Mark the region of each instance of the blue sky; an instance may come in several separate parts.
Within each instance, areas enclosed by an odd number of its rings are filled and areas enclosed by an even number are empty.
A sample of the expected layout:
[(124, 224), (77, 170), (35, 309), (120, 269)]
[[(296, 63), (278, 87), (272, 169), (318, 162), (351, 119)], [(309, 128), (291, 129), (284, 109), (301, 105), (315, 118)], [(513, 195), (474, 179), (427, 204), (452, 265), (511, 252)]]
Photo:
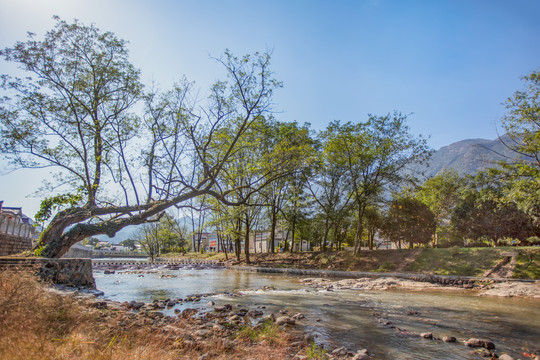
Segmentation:
[[(141, 69), (144, 82), (156, 81), (164, 90), (183, 75), (197, 84), (203, 94), (212, 82), (222, 77), (223, 71), (209, 56), (220, 56), (227, 47), (237, 55), (273, 48), (273, 70), (285, 86), (275, 96), (277, 119), (284, 121), (310, 122), (315, 130), (323, 129), (331, 120), (365, 121), (368, 113), (379, 115), (397, 110), (410, 115), (409, 124), (413, 133), (430, 136), (429, 145), (435, 149), (466, 138), (497, 138), (496, 125), (504, 113), (503, 101), (522, 85), (518, 77), (540, 68), (540, 0), (447, 0), (434, 0), (280, 1), (232, 0), (228, 1), (54, 0), (0, 0), (0, 48), (11, 46), (18, 40), (24, 40), (28, 30), (41, 35), (54, 25), (53, 14), (70, 21), (76, 18), (87, 24), (92, 23), (129, 41), (132, 62)], [(7, 174), (0, 168), (0, 197), (9, 206), (22, 205), (26, 213), (34, 215), (40, 199), (25, 197), (39, 187), (39, 177), (28, 171)], [(11, 73), (15, 67), (0, 60), (0, 73)]]

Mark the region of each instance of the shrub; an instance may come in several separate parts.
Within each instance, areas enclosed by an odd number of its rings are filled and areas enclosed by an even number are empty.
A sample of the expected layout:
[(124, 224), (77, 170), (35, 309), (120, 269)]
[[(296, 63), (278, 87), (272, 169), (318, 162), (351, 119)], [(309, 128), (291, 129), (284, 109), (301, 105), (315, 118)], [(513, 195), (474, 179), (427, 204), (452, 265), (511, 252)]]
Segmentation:
[(312, 341), (309, 348), (306, 349), (306, 354), (308, 358), (309, 359), (313, 359), (324, 360), (328, 359), (328, 356), (326, 352), (323, 347), (319, 346), (313, 341)]
[(265, 320), (265, 321), (261, 323), (254, 326), (250, 325), (243, 326), (239, 331), (237, 335), (239, 339), (249, 339), (250, 341), (257, 342), (264, 340), (272, 344), (276, 342), (280, 337), (280, 332), (278, 326), (273, 322), (269, 320)]
[(456, 256), (460, 254), (461, 250), (459, 246), (454, 246), (452, 247), (448, 250), (449, 252), (452, 256)]
[(382, 263), (376, 271), (381, 272), (386, 272), (395, 270), (395, 264), (389, 261), (386, 261)]

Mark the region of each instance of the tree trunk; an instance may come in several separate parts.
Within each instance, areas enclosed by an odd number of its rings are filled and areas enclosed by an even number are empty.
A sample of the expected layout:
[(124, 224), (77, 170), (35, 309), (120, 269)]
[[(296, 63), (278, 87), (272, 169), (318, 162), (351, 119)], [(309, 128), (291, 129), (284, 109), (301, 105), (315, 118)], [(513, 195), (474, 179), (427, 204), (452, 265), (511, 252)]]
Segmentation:
[(241, 248), (240, 237), (241, 225), (241, 221), (238, 217), (236, 225), (235, 238), (235, 251), (238, 263), (239, 261), (240, 263)]
[(47, 228), (42, 234), (36, 248), (41, 250), (41, 256), (53, 258), (60, 258), (68, 251), (71, 246), (78, 242), (83, 240), (88, 236), (94, 234), (87, 234), (82, 232), (70, 231), (64, 234), (64, 230), (69, 226), (86, 220), (90, 217), (88, 211), (84, 208), (74, 210), (70, 209), (59, 213), (55, 216)]
[(296, 212), (297, 210), (297, 200), (295, 200), (294, 205), (294, 209), (292, 223), (292, 232), (291, 241), (290, 252), (293, 253), (294, 251), (294, 244), (295, 232), (297, 216)]
[(271, 211), (271, 233), (270, 248), (270, 252), (273, 253), (275, 252), (275, 239), (277, 223), (277, 213), (275, 205), (275, 199), (272, 204)]
[(296, 221), (296, 217), (293, 218), (291, 233), (292, 233), (291, 240), (290, 253), (293, 253), (294, 251), (294, 241), (295, 233)]
[(248, 264), (250, 263), (249, 250), (249, 243), (250, 225), (249, 216), (247, 212), (246, 211), (245, 218), (245, 222), (246, 226), (245, 233), (245, 251), (246, 263)]
[(328, 217), (326, 217), (325, 222), (325, 230), (323, 239), (323, 243), (321, 249), (324, 252), (326, 252), (327, 248), (325, 247), (327, 246), (328, 234), (330, 229), (329, 225), (329, 221)]
[(222, 235), (218, 232), (217, 234), (219, 247), (222, 249), (225, 255), (226, 260), (228, 260), (227, 248), (227, 244), (226, 244), (225, 240)]

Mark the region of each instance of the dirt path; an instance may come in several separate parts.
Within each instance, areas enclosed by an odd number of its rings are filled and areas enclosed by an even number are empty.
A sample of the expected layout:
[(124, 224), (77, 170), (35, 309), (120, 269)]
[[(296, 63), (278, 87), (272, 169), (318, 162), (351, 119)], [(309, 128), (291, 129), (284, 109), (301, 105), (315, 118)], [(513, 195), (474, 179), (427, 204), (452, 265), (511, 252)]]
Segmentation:
[(507, 253), (502, 253), (503, 259), (496, 264), (493, 268), (484, 273), (484, 277), (495, 278), (512, 278), (513, 276), (515, 267), (517, 263), (517, 252), (505, 252)]

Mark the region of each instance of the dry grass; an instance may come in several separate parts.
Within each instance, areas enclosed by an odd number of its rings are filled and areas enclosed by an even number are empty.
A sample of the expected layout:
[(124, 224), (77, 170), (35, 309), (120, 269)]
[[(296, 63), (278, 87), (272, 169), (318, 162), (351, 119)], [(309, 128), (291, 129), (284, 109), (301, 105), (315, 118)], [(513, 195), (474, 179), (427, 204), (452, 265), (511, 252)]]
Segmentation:
[(249, 337), (237, 336), (238, 330), (233, 328), (218, 333), (214, 332), (204, 339), (199, 339), (192, 336), (200, 324), (196, 319), (165, 318), (157, 320), (118, 309), (104, 309), (92, 308), (89, 301), (48, 291), (44, 285), (29, 273), (13, 271), (0, 271), (0, 359), (22, 360), (39, 359), (73, 359), (112, 360), (143, 359), (147, 360), (188, 359), (196, 359), (202, 356), (206, 359), (260, 359), (291, 358), (297, 350), (289, 346), (293, 339), (289, 334), (285, 333), (275, 337), (270, 345), (263, 336), (262, 341), (254, 341)]

